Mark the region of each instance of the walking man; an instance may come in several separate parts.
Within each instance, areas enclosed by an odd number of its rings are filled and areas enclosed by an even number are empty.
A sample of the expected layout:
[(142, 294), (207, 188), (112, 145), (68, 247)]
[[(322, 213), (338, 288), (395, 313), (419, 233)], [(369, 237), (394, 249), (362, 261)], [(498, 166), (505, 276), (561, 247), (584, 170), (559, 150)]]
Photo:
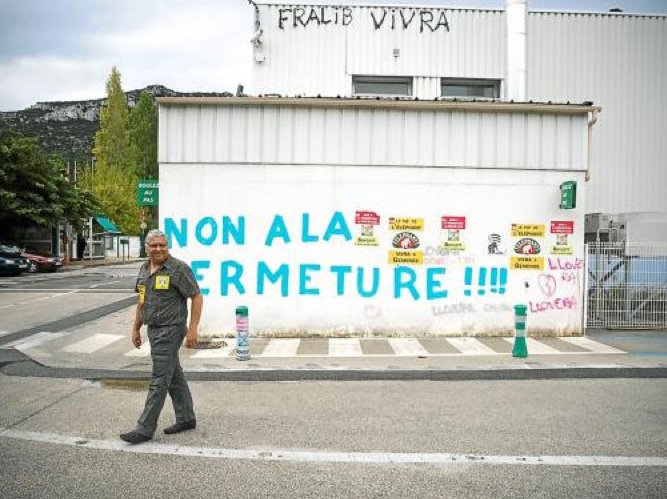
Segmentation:
[[(142, 345), (140, 329), (143, 324), (147, 325), (147, 333), (151, 346), (152, 371), (146, 404), (134, 430), (120, 435), (121, 439), (134, 445), (150, 440), (156, 431), (158, 419), (168, 392), (174, 407), (176, 422), (163, 431), (168, 434), (194, 429), (196, 422), (191, 394), (180, 364), (179, 351), (184, 339), (188, 348), (194, 348), (197, 342), (199, 322), (203, 304), (203, 299), (193, 273), (186, 263), (170, 256), (166, 238), (162, 231), (156, 229), (147, 232), (146, 245), (149, 260), (142, 265), (137, 278), (136, 290), (139, 296), (132, 333), (132, 342), (137, 349)], [(188, 313), (187, 299), (191, 299), (190, 322), (186, 327)]]

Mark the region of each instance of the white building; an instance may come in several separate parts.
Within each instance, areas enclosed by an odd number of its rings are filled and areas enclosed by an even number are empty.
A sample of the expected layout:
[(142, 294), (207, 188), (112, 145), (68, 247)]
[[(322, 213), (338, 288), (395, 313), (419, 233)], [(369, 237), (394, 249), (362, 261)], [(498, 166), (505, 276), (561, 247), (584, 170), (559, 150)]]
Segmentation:
[[(510, 23), (504, 11), (432, 8), (356, 7), (258, 4), (253, 36), (255, 79), (252, 89), (263, 97), (160, 99), (160, 136), (161, 226), (167, 231), (174, 253), (192, 264), (208, 300), (201, 328), (206, 332), (232, 332), (236, 305), (249, 305), (254, 333), (289, 335), (315, 334), (392, 335), (501, 335), (513, 332), (513, 304), (527, 304), (533, 334), (582, 334), (584, 318), (584, 212), (589, 211), (666, 211), (656, 183), (665, 182), (665, 145), (657, 140), (636, 147), (635, 142), (666, 126), (657, 87), (638, 79), (630, 89), (656, 97), (656, 105), (637, 110), (654, 128), (640, 120), (613, 118), (627, 104), (617, 78), (599, 92), (600, 71), (614, 73), (604, 63), (613, 59), (601, 37), (619, 34), (646, 46), (645, 63), (625, 51), (615, 71), (627, 73), (631, 64), (643, 64), (664, 77), (664, 64), (650, 40), (665, 36), (665, 18), (525, 13), (524, 2), (511, 2)], [(633, 174), (617, 149), (619, 133), (625, 133), (652, 179)], [(576, 186), (576, 206), (563, 206), (562, 188)], [(614, 202), (609, 185), (623, 184), (628, 193)], [(593, 183), (597, 176), (615, 181)], [(611, 125), (600, 131), (608, 114)], [(584, 33), (589, 23), (596, 34)]]
[[(349, 96), (386, 93), (429, 100), (440, 98), (496, 98), (504, 100), (580, 103), (590, 101), (602, 108), (591, 149), (593, 166), (587, 186), (586, 213), (657, 212), (667, 216), (667, 114), (664, 84), (667, 79), (667, 16), (605, 13), (526, 12), (524, 24), (521, 19), (522, 1), (508, 0), (509, 9), (515, 9), (517, 32), (508, 37), (508, 16), (505, 10), (380, 6), (315, 6), (257, 1), (255, 5), (254, 71), (253, 94)], [(525, 94), (512, 94), (508, 80), (525, 69)], [(525, 52), (511, 45), (525, 36)]]

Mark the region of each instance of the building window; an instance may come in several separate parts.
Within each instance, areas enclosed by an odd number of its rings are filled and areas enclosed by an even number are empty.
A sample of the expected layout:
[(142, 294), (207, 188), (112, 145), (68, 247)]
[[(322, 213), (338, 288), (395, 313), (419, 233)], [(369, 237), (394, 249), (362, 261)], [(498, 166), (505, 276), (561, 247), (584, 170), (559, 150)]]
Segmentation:
[(500, 87), (500, 81), (491, 79), (461, 79), (443, 78), (441, 81), (441, 97), (464, 98), (499, 99)]
[(380, 95), (389, 96), (412, 96), (412, 77), (395, 77), (373, 76), (353, 76), (353, 94), (363, 96), (363, 95), (376, 96)]

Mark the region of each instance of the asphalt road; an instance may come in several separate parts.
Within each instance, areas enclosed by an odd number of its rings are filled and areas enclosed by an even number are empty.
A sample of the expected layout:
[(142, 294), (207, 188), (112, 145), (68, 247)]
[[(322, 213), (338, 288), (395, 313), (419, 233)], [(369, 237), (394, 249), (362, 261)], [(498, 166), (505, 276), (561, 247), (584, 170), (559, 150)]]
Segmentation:
[[(492, 498), (662, 498), (667, 496), (667, 378), (649, 378), (438, 381), (412, 380), (350, 381), (194, 381), (192, 385), (198, 417), (197, 430), (168, 437), (159, 432), (152, 443), (134, 448), (119, 441), (118, 434), (132, 427), (145, 398), (146, 382), (95, 381), (0, 375), (0, 498), (180, 497), (279, 498), (429, 498), (434, 497)], [(56, 331), (120, 310), (136, 298), (132, 290), (138, 264), (90, 269), (73, 272), (0, 279), (0, 333), (3, 341), (44, 329)], [(168, 401), (160, 421), (161, 429), (173, 421)]]
[(15, 277), (0, 277), (0, 335), (4, 341), (17, 340), (40, 331), (58, 331), (108, 314), (126, 307), (137, 298), (133, 290), (139, 263), (93, 268), (47, 274), (25, 274)]
[[(6, 405), (0, 417), (0, 442), (0, 497), (123, 498), (127, 497), (328, 498), (506, 498), (664, 498), (667, 491), (667, 382), (663, 379), (424, 382), (404, 382), (192, 383), (198, 418), (197, 430), (169, 437), (159, 433), (149, 447), (131, 446), (119, 442), (117, 434), (131, 427), (144, 399), (143, 387), (131, 390), (72, 380), (41, 380), (0, 376), (0, 393)], [(161, 428), (172, 422), (171, 409), (168, 405), (161, 420)], [(500, 457), (511, 460), (512, 464), (491, 464)], [(436, 456), (448, 455), (448, 462), (434, 462)]]

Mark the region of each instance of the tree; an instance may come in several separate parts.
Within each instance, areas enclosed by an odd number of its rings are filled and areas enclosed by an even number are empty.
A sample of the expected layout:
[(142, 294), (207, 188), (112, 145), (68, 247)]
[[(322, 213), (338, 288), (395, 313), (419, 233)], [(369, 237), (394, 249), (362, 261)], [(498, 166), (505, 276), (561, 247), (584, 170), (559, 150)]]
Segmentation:
[(121, 168), (129, 167), (129, 161), (128, 116), (128, 110), (126, 98), (121, 85), (121, 74), (114, 65), (106, 84), (107, 102), (100, 110), (100, 126), (95, 136), (93, 152), (98, 164)]
[(129, 117), (129, 143), (131, 154), (131, 158), (134, 163), (137, 174), (140, 178), (158, 178), (157, 152), (157, 141), (158, 123), (157, 110), (149, 93), (143, 91), (137, 104), (130, 112)]
[(82, 180), (83, 185), (90, 189), (99, 201), (103, 213), (118, 225), (125, 234), (139, 234), (139, 209), (136, 205), (136, 181), (138, 177), (132, 158), (132, 154), (129, 144), (128, 121), (128, 109), (125, 95), (121, 85), (121, 75), (114, 65), (106, 85), (107, 101), (100, 111), (100, 126), (95, 136), (93, 152), (96, 162), (94, 170), (85, 171)]
[(35, 139), (26, 137), (16, 132), (5, 129), (0, 131), (0, 234), (7, 235), (14, 229), (30, 225), (53, 226), (62, 221), (69, 222), (77, 231), (81, 229), (85, 219), (99, 209), (92, 192), (84, 189), (77, 190), (69, 181), (65, 164), (61, 158), (43, 153), (39, 148)]

